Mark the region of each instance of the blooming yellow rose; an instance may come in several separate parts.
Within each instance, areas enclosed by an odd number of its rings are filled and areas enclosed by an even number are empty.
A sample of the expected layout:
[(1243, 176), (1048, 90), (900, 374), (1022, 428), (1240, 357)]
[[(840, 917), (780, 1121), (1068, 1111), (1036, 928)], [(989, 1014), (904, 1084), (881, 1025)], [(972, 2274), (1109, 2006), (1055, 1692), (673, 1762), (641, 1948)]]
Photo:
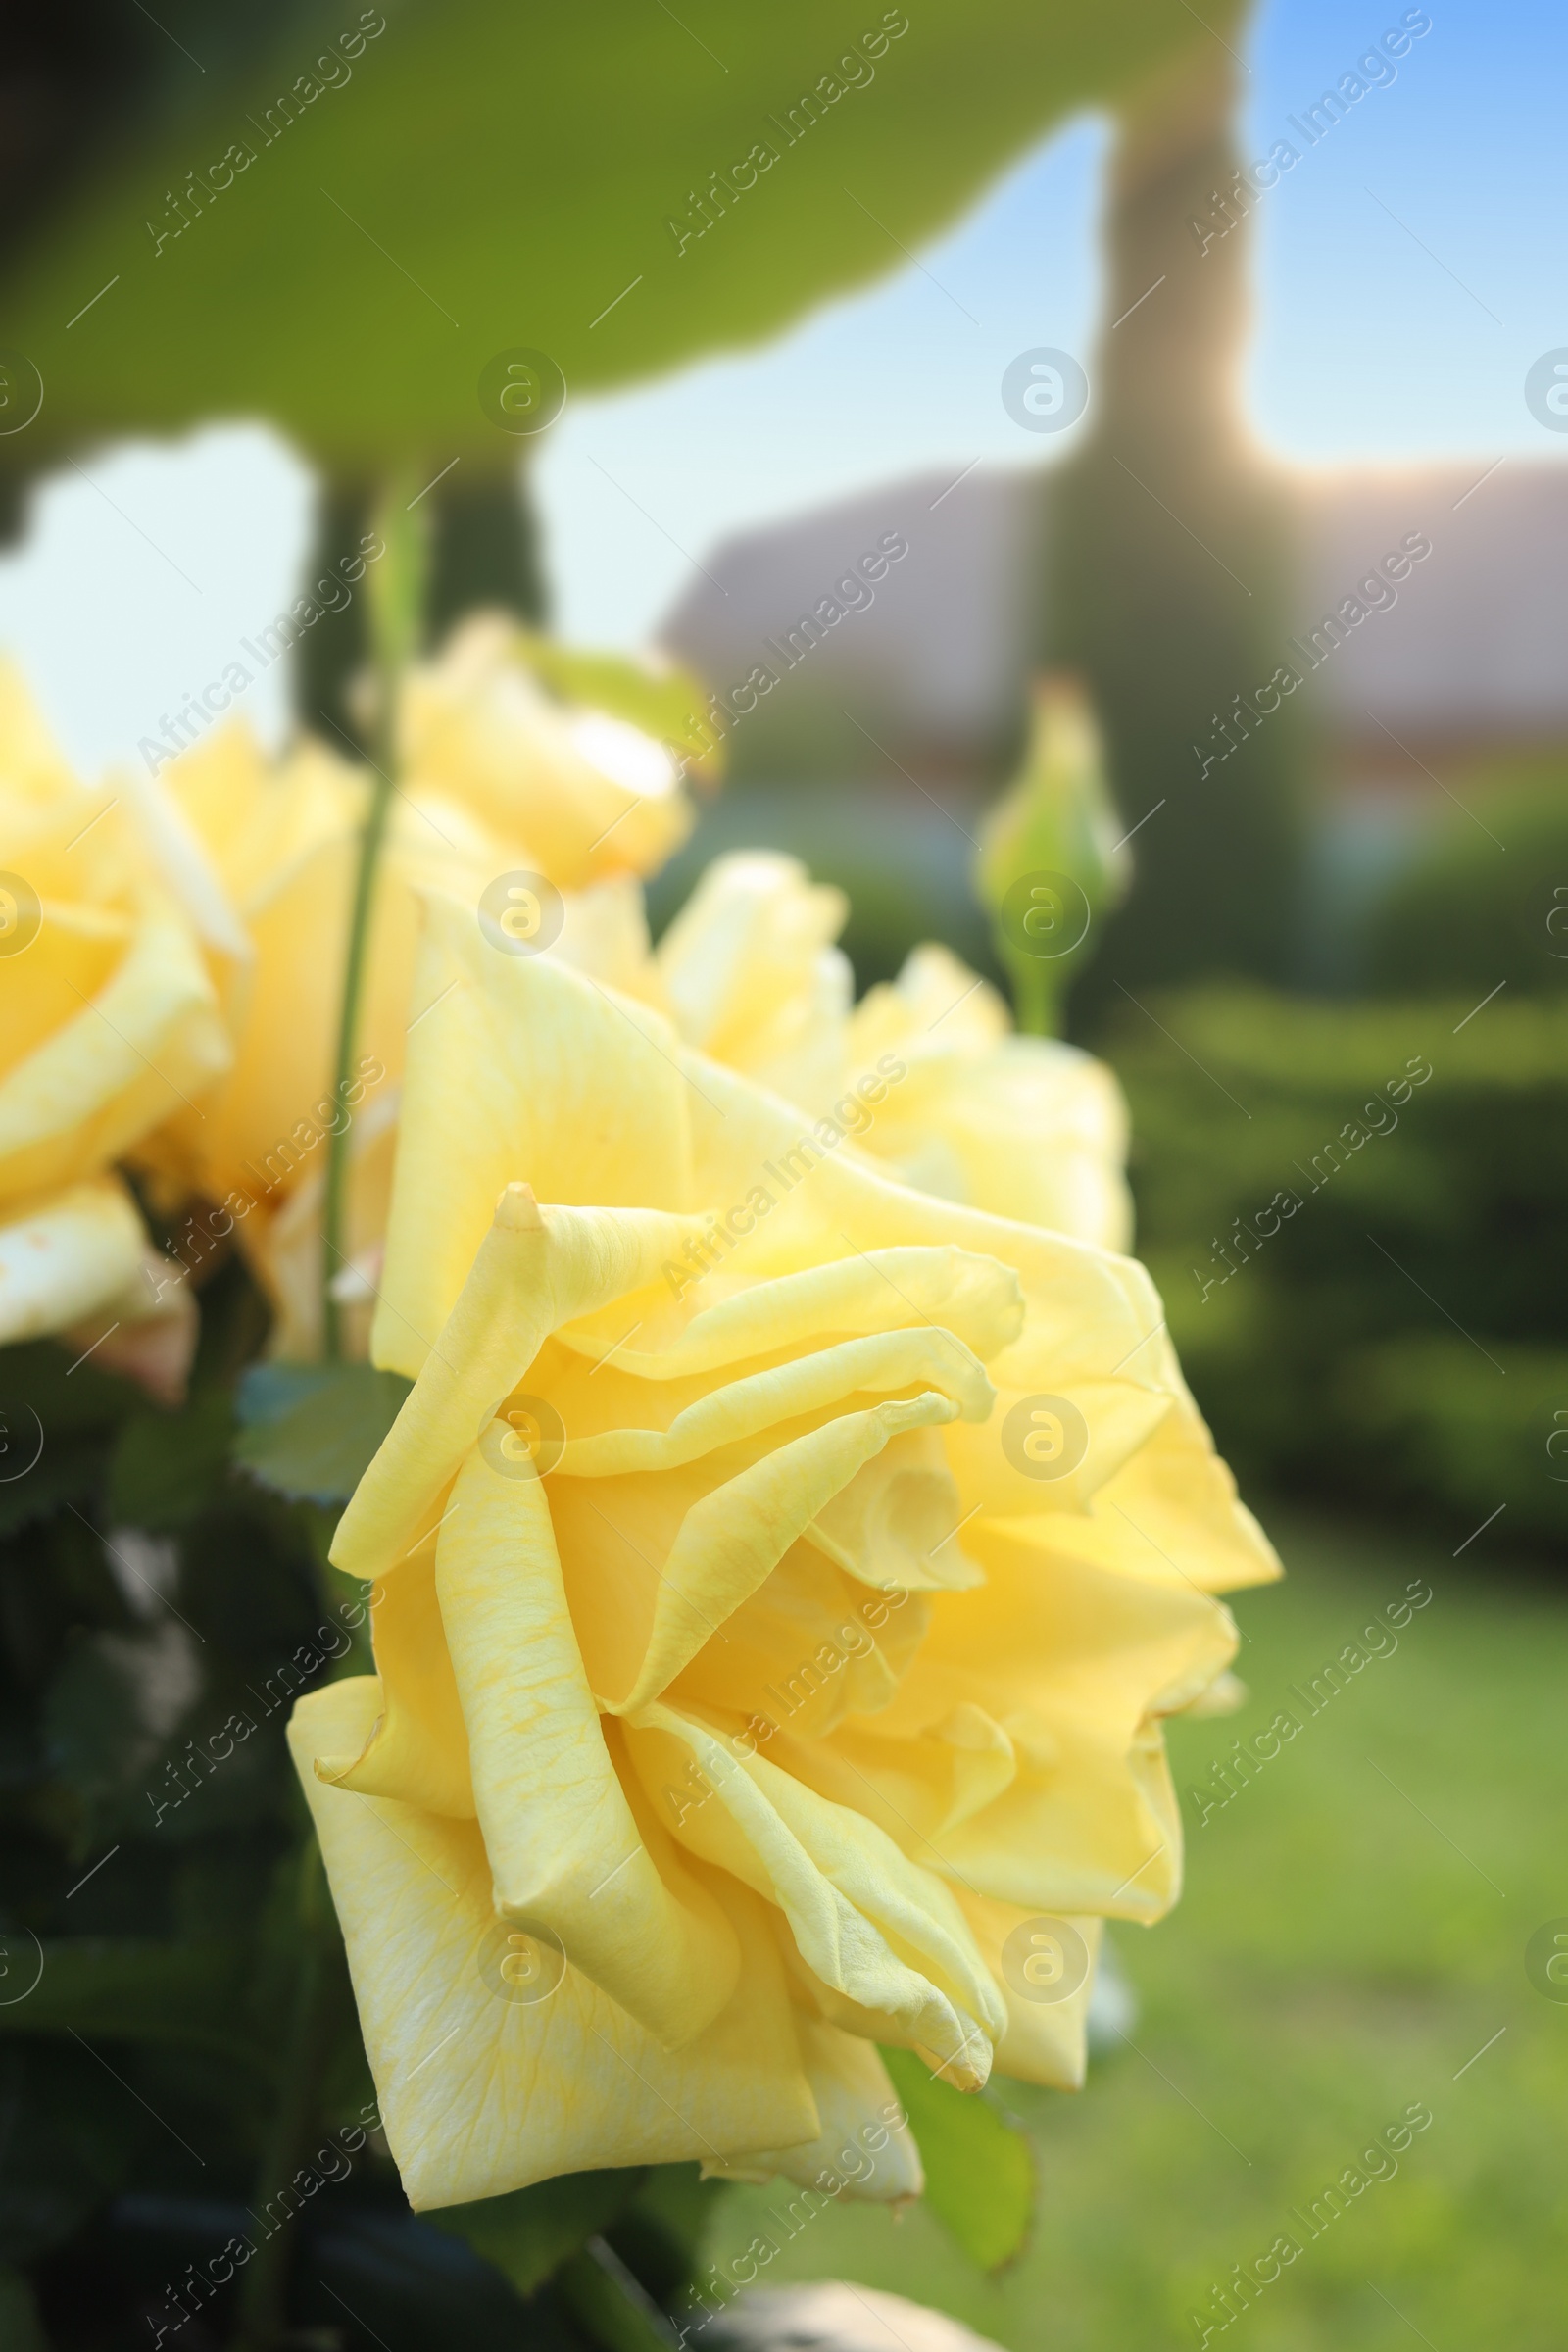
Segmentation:
[(839, 889), (812, 883), (800, 860), (777, 853), (750, 850), (718, 858), (708, 867), (661, 940), (655, 960), (669, 1013), (685, 1041), (812, 1112), (823, 1109), (843, 1085), (853, 976), (848, 960), (835, 944), (848, 914), (848, 900)]
[[(461, 2202), (593, 2165), (697, 2158), (713, 2170), (813, 2180), (853, 2131), (874, 2134), (894, 2101), (875, 2043), (914, 2047), (962, 2087), (1001, 2066), (1036, 2082), (1079, 2081), (1090, 1958), (1102, 1919), (1155, 1919), (1177, 1893), (1182, 1840), (1159, 1727), (1224, 1669), (1236, 1637), (1215, 1592), (1277, 1572), (1183, 1386), (1149, 1279), (1127, 1259), (906, 1189), (824, 1120), (808, 1141), (791, 1106), (687, 1047), (658, 1013), (550, 957), (499, 950), (461, 902), (433, 899), (419, 962), (400, 1146), (373, 1354), (416, 1385), (339, 1526), (334, 1561), (375, 1586), (375, 1672), (302, 1698), (290, 1734), (336, 1898), (387, 2134), (416, 2206)], [(908, 2132), (895, 2132), (863, 2190), (898, 2198), (920, 2184)]]
[[(458, 629), (441, 659), (409, 673), (400, 712), (401, 759), (365, 968), (356, 1068), (344, 1100), (333, 1094), (337, 1033), (355, 872), (372, 780), (368, 770), (309, 739), (274, 762), (240, 722), (220, 731), (172, 763), (162, 780), (195, 853), (238, 916), (249, 957), (228, 979), (235, 1051), (231, 1074), (198, 1109), (170, 1122), (153, 1154), (165, 1169), (220, 1206), (192, 1239), (192, 1255), (235, 1230), (280, 1310), (272, 1348), (285, 1356), (314, 1356), (320, 1348), (323, 1209), (329, 1136), (349, 1131), (349, 1253), (333, 1277), (344, 1305), (368, 1310), (380, 1264), (406, 1033), (422, 1008), (411, 1001), (418, 889), (437, 885), (477, 907), (486, 891), (517, 876), (538, 876), (554, 949), (635, 994), (650, 966), (641, 901), (629, 871), (673, 845), (691, 818), (665, 749), (619, 720), (552, 701), (510, 649), (515, 632), (497, 619)], [(349, 1343), (362, 1340), (368, 1314), (349, 1315)]]
[[(99, 1334), (166, 1319), (140, 1215), (112, 1166), (172, 1111), (198, 1116), (197, 1099), (229, 1062), (228, 1043), (196, 931), (166, 880), (133, 792), (89, 792), (72, 775), (15, 672), (0, 665), (0, 1343), (68, 1331), (96, 1317)], [(135, 1367), (120, 1343), (100, 1358)]]
[(501, 613), (479, 613), (456, 627), (438, 660), (413, 669), (405, 681), (399, 709), (399, 773), (413, 791), (424, 786), (469, 805), (482, 819), (530, 850), (532, 866), (562, 891), (576, 891), (615, 873), (647, 873), (665, 861), (689, 832), (694, 814), (669, 749), (624, 719), (552, 695), (519, 654), (517, 626)]
[(851, 1070), (869, 1068), (890, 1049), (907, 1063), (908, 1073), (863, 1140), (907, 1182), (948, 1199), (1121, 1250), (1131, 1246), (1132, 1206), (1124, 1177), (1129, 1120), (1120, 1085), (1106, 1064), (1063, 1041), (1016, 1034), (999, 994), (941, 946), (925, 945), (912, 952), (896, 982), (869, 990), (848, 1025), (847, 1059)]
[(1124, 1175), (1128, 1119), (1119, 1084), (1106, 1065), (1063, 1042), (1016, 1035), (998, 993), (941, 946), (916, 948), (895, 984), (874, 987), (852, 1014), (850, 966), (834, 944), (847, 912), (842, 892), (811, 883), (799, 859), (752, 850), (715, 859), (659, 945), (656, 960), (667, 1006), (684, 1039), (818, 1116), (853, 1097), (853, 1081), (891, 1050), (906, 1063), (905, 1075), (873, 1116), (855, 1110), (855, 1141), (890, 1163), (905, 1182), (956, 1201), (1123, 1250), (1131, 1241), (1132, 1211)]

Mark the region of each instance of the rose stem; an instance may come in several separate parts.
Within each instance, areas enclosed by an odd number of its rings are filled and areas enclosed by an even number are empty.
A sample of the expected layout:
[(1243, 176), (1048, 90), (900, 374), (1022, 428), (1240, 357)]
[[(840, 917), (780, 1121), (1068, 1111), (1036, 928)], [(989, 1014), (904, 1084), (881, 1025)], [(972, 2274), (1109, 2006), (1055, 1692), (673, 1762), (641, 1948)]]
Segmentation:
[[(397, 758), (397, 700), (402, 672), (417, 644), (421, 624), (426, 569), (425, 514), (410, 507), (405, 498), (412, 476), (400, 472), (389, 484), (374, 523), (386, 551), (368, 575), (375, 700), (371, 790), (361, 842), (346, 952), (334, 1078), (334, 1100), (340, 1109), (352, 1081), (359, 1015), (373, 912), (376, 877), (394, 791), (393, 774)], [(348, 1263), (347, 1227), (350, 1129), (346, 1123), (329, 1134), (323, 1224), (322, 1288), (324, 1355), (338, 1361), (342, 1354), (342, 1313), (330, 1288), (336, 1273)]]

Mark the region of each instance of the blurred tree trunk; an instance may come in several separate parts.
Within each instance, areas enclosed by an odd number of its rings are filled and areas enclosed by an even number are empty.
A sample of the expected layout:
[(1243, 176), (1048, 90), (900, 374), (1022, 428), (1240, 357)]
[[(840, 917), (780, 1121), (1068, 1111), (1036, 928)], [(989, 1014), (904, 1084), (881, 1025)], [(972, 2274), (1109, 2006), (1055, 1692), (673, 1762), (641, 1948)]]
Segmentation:
[(1250, 444), (1242, 420), (1240, 372), (1250, 314), (1250, 182), (1238, 183), (1234, 137), (1237, 63), (1217, 36), (1147, 88), (1121, 117), (1108, 192), (1106, 322), (1093, 384), (1092, 436), (1049, 484), (1047, 659), (1082, 671), (1096, 698), (1124, 824), (1130, 829), (1165, 801), (1136, 835), (1136, 881), (1074, 1003), (1080, 1019), (1104, 1003), (1118, 977), (1131, 987), (1227, 972), (1279, 978), (1290, 959), (1298, 863), (1301, 734), (1294, 700), (1260, 715), (1254, 699), (1287, 657), (1284, 598), (1292, 561), (1286, 481)]
[[(427, 642), (436, 643), (459, 616), (479, 606), (500, 607), (538, 626), (548, 612), (538, 527), (525, 469), (520, 464), (502, 476), (460, 466), (426, 494), (433, 510), (426, 619)], [(300, 722), (333, 742), (335, 732), (360, 740), (348, 701), (349, 684), (368, 660), (367, 600), (357, 587), (348, 603), (322, 612), (295, 648), (295, 701)], [(315, 535), (302, 590), (308, 593), (357, 560), (382, 485), (368, 477), (325, 474), (318, 491)]]

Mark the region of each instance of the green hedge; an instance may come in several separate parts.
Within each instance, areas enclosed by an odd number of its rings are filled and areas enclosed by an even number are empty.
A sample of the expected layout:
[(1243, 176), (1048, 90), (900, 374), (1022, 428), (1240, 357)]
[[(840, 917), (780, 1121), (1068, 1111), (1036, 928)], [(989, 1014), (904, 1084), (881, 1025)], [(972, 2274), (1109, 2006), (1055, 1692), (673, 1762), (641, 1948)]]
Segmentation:
[(1248, 990), (1218, 989), (1144, 1000), (1148, 1011), (1130, 1008), (1107, 1047), (1132, 1100), (1139, 1250), (1153, 1270), (1194, 1390), (1244, 1479), (1424, 1513), (1460, 1542), (1502, 1504), (1507, 1507), (1485, 1541), (1568, 1542), (1568, 1004), (1498, 998), (1477, 1012), (1465, 998), (1337, 1005)]
[(1459, 780), (1460, 805), (1441, 822), (1409, 867), (1396, 878), (1366, 918), (1361, 957), (1367, 988), (1379, 995), (1469, 989), (1471, 1003), (1504, 979), (1512, 989), (1554, 996), (1568, 990), (1568, 764), (1560, 753), (1533, 760), (1486, 765)]

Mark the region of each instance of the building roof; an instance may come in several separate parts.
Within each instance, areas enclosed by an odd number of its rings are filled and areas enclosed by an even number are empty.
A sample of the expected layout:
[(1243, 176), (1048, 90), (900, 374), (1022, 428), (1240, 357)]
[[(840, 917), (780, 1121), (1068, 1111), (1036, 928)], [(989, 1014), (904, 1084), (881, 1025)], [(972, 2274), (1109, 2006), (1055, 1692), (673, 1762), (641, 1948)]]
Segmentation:
[[(1301, 631), (1344, 603), (1404, 540), (1420, 534), (1431, 549), (1320, 666), (1313, 683), (1319, 711), (1341, 743), (1378, 744), (1382, 727), (1417, 746), (1568, 740), (1568, 464), (1468, 459), (1396, 467), (1365, 465), (1294, 473), (1301, 528), (1298, 590), (1290, 602)], [(723, 541), (662, 626), (662, 641), (717, 687), (740, 678), (773, 647), (889, 532), (908, 542), (865, 603), (831, 624), (808, 657), (816, 691), (855, 690), (899, 712), (905, 739), (954, 747), (986, 742), (1016, 698), (1037, 633), (1038, 590), (1049, 514), (1049, 480), (1036, 469), (974, 468), (956, 479), (939, 472), (909, 477)]]

